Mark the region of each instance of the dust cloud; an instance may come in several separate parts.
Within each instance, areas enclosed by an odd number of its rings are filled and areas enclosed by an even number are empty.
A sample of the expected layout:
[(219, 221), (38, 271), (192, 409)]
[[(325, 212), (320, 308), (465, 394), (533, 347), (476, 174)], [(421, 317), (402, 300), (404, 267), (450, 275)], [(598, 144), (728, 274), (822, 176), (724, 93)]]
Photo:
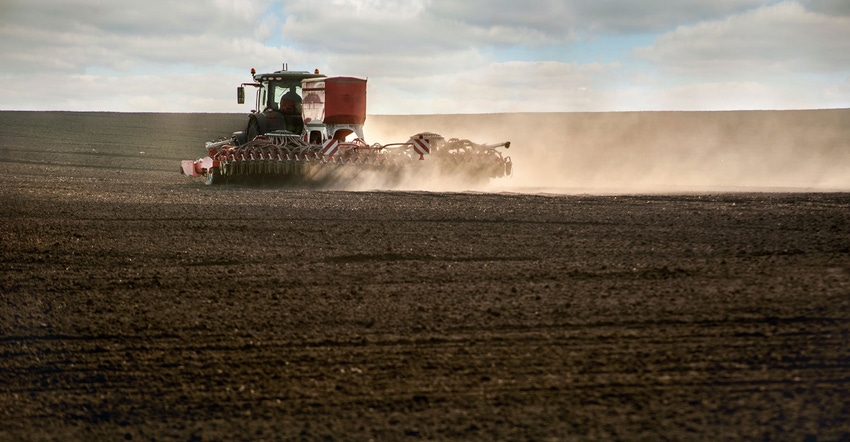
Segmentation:
[(850, 191), (850, 109), (833, 110), (686, 112), (551, 113), (485, 114), (470, 115), (370, 116), (365, 127), (367, 141), (384, 143), (404, 141), (412, 134), (427, 131), (439, 133), (447, 138), (466, 138), (479, 143), (512, 142), (511, 148), (501, 151), (513, 159), (513, 177), (494, 180), (484, 187), (429, 175), (420, 180), (410, 178), (397, 187), (436, 190), (470, 190), (548, 193), (661, 193), (718, 191)]

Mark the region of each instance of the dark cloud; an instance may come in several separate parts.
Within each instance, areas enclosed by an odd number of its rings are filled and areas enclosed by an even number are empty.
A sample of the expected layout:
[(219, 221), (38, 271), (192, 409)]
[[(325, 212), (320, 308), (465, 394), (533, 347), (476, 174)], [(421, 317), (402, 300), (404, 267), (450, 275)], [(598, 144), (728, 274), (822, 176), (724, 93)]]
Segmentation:
[(828, 15), (841, 16), (850, 16), (850, 1), (846, 0), (802, 0), (802, 4), (809, 10), (815, 12)]
[(93, 31), (97, 30), (109, 34), (125, 34), (143, 36), (197, 34), (230, 26), (232, 32), (244, 35), (244, 30), (256, 22), (262, 11), (256, 2), (245, 1), (228, 3), (223, 1), (197, 2), (183, 2), (163, 0), (148, 0), (144, 1), (114, 0), (106, 2), (98, 0), (4, 0), (5, 17), (0, 17), (0, 23), (12, 23), (24, 26), (51, 30), (58, 33), (78, 31), (83, 28)]
[(515, 45), (529, 45), (544, 38), (542, 33), (528, 28), (520, 32), (514, 28), (497, 25), (483, 27), (448, 18), (438, 17), (429, 10), (429, 2), (417, 1), (384, 2), (326, 1), (308, 1), (288, 4), (285, 8), (286, 20), (282, 29), (284, 40), (312, 52), (356, 56), (396, 58), (413, 57), (437, 57), (453, 52), (462, 52), (472, 47)]
[(713, 19), (770, 3), (770, 0), (720, 0), (716, 1), (686, 0), (671, 1), (665, 0), (626, 1), (618, 0), (579, 0), (575, 1), (549, 0), (531, 2), (511, 0), (434, 0), (427, 10), (429, 14), (443, 19), (452, 20), (478, 27), (501, 26), (514, 29), (536, 29), (552, 39), (561, 41), (577, 33), (641, 33), (665, 31), (680, 25)]
[[(193, 2), (150, 0), (145, 2), (84, 0), (50, 1), (39, 0), (8, 0), (3, 3), (3, 13), (0, 17), (0, 60), (6, 61), (1, 69), (7, 72), (60, 71), (67, 73), (82, 73), (92, 68), (122, 71), (145, 65), (192, 64), (214, 64), (221, 60), (241, 60), (243, 55), (263, 53), (263, 9), (258, 2), (227, 2), (220, 0), (203, 5)], [(266, 38), (274, 33), (269, 29)]]

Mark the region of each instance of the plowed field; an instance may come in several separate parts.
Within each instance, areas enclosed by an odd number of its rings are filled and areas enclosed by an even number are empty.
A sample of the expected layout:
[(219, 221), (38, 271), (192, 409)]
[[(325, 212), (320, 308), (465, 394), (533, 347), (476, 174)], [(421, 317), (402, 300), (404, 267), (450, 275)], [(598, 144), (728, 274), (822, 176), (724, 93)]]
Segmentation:
[(450, 440), (843, 440), (850, 438), (850, 193), (796, 192), (570, 195), (553, 193), (305, 190), (241, 186), (207, 186), (178, 174), (179, 160), (199, 156), (202, 143), (242, 123), (241, 115), (0, 114), (0, 440), (371, 440), (427, 439)]

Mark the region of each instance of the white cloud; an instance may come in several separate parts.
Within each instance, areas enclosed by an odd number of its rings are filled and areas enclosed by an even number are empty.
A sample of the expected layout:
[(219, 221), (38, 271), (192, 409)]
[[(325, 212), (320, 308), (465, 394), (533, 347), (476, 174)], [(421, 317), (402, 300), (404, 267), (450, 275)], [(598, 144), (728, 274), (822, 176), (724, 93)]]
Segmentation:
[(0, 92), (5, 103), (16, 103), (8, 108), (0, 103), (0, 108), (23, 110), (65, 110), (137, 112), (141, 111), (160, 112), (249, 112), (248, 107), (236, 105), (235, 86), (251, 77), (246, 73), (242, 75), (221, 71), (199, 74), (171, 73), (152, 75), (70, 75), (58, 76), (52, 73), (34, 73), (28, 76), (25, 82), (18, 81), (0, 76)]
[(465, 71), (463, 75), (448, 73), (408, 78), (381, 78), (370, 86), (370, 112), (379, 114), (404, 113), (485, 113), (508, 112), (538, 112), (576, 110), (604, 110), (606, 98), (599, 90), (601, 83), (619, 69), (619, 64), (605, 65), (596, 63), (587, 65), (552, 62), (515, 62), (497, 63), (493, 62)]
[(734, 15), (722, 20), (707, 21), (691, 26), (682, 26), (671, 32), (661, 35), (651, 47), (635, 49), (635, 55), (658, 64), (661, 69), (674, 74), (697, 77), (753, 79), (769, 75), (847, 71), (850, 67), (850, 16), (831, 16), (808, 11), (798, 2), (785, 2)]
[(821, 102), (827, 104), (821, 104), (820, 107), (850, 107), (850, 76), (847, 76), (843, 82), (837, 82), (834, 84), (826, 85), (822, 91)]
[(656, 99), (652, 100), (658, 110), (695, 110), (778, 109), (797, 108), (806, 107), (805, 99), (787, 91), (779, 90), (757, 82), (730, 82), (716, 83), (710, 82), (675, 87), (664, 89), (654, 95)]

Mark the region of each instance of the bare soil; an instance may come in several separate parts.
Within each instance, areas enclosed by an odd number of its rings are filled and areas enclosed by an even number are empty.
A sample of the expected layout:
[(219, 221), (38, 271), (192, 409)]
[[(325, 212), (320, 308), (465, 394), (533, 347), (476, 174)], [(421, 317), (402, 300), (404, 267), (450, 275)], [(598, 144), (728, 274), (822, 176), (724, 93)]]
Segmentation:
[(239, 128), (243, 116), (221, 115), (2, 113), (0, 117), (0, 434), (1, 440), (495, 440), (850, 440), (850, 193), (723, 193), (584, 195), (406, 191), (322, 191), (240, 186), (207, 186), (179, 175), (179, 160), (202, 155), (201, 142)]

